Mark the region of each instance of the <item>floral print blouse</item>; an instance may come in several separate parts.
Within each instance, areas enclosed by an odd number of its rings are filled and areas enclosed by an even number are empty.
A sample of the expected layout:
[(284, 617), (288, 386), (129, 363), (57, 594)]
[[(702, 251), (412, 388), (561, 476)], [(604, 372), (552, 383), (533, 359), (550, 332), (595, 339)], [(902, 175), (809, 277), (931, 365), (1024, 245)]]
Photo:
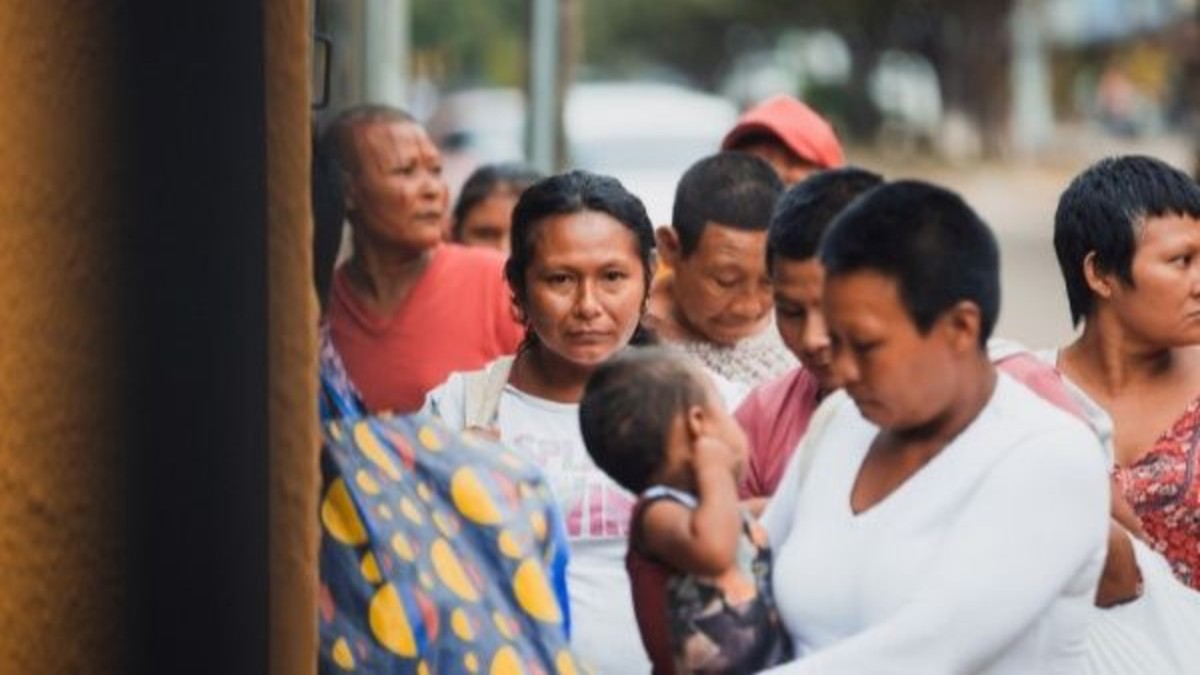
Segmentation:
[(1129, 466), (1118, 466), (1114, 471), (1124, 495), (1138, 515), (1153, 547), (1167, 559), (1177, 577), (1192, 588), (1200, 590), (1200, 483), (1196, 478), (1200, 448), (1200, 396), (1192, 401), (1182, 416), (1158, 439), (1150, 450)]

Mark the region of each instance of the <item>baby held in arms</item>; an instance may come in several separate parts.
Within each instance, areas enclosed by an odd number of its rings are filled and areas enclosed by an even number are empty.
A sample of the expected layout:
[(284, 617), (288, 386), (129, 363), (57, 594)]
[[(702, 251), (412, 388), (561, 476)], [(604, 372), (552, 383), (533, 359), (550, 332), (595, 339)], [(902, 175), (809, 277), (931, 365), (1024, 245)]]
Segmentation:
[(791, 660), (793, 651), (771, 596), (771, 554), (763, 529), (739, 508), (737, 486), (746, 463), (748, 442), (705, 373), (682, 355), (660, 348), (631, 349), (599, 367), (589, 380), (580, 407), (580, 422), (587, 450), (598, 467), (639, 498), (633, 512), (626, 560), (641, 637), (656, 673), (748, 673)]

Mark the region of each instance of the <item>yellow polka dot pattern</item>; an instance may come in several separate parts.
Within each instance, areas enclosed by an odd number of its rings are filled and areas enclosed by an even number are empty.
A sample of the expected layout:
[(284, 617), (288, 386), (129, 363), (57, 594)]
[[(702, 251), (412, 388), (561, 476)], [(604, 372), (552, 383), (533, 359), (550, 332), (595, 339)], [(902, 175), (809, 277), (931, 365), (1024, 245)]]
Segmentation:
[(355, 666), (355, 660), (352, 652), (345, 638), (340, 636), (335, 642), (332, 653), (334, 661), (338, 666), (344, 670), (349, 671), (353, 670)]
[[(543, 479), (527, 462), (481, 438), (467, 447), (435, 423), (414, 423), (413, 417), (401, 416), (328, 424), (322, 468), (325, 478), (321, 501), (323, 593), (321, 619), (323, 671), (432, 673), (440, 670), (501, 675), (526, 673), (572, 675), (579, 672), (562, 632), (564, 616), (546, 570), (546, 562), (561, 556), (564, 543), (547, 520), (553, 506)], [(354, 571), (331, 576), (330, 569)]]
[(510, 619), (498, 611), (493, 614), (494, 624), (501, 635), (510, 640), (516, 637), (516, 632)]
[(469, 577), (453, 549), (445, 539), (436, 539), (433, 544), (430, 553), (436, 573), (443, 584), (463, 600), (470, 602), (475, 602), (479, 600), (479, 592)]
[(400, 480), (401, 474), (391, 454), (382, 444), (371, 429), (368, 423), (364, 421), (354, 425), (353, 432), (354, 439), (363, 454), (377, 466), (389, 478), (396, 481)]
[(417, 484), (417, 492), (420, 499), (425, 502), (431, 502), (433, 499), (433, 494), (428, 484), (422, 481)]
[(546, 518), (544, 514), (540, 512), (535, 512), (530, 515), (530, 523), (534, 534), (538, 541), (544, 541), (546, 537), (548, 527)]
[(439, 436), (431, 427), (426, 426), (421, 428), (418, 434), (418, 438), (422, 446), (432, 451), (440, 451), (442, 448), (442, 442)]
[(526, 558), (518, 567), (513, 580), (515, 595), (520, 607), (537, 620), (550, 623), (558, 623), (562, 621), (561, 611), (540, 563), (532, 558)]
[(338, 541), (344, 544), (353, 545), (360, 545), (366, 543), (367, 539), (366, 529), (358, 514), (353, 501), (343, 479), (339, 478), (333, 482), (321, 504), (321, 518), (326, 531)]
[(344, 433), (341, 425), (335, 422), (327, 425), (326, 430), (327, 433), (334, 441), (339, 442), (344, 439)]
[(555, 664), (558, 675), (578, 675), (578, 671), (573, 657), (569, 651), (563, 650), (558, 653), (555, 660)]
[(369, 606), (369, 624), (374, 637), (387, 649), (402, 657), (409, 657), (417, 655), (416, 640), (411, 623), (395, 587), (389, 584), (381, 588), (372, 599)]
[(498, 507), (488, 494), (474, 471), (469, 467), (463, 467), (455, 472), (451, 479), (451, 497), (455, 506), (464, 517), (473, 522), (484, 525), (495, 525), (501, 522), (502, 516)]
[(490, 675), (523, 675), (525, 670), (516, 652), (510, 646), (506, 646), (499, 649), (493, 658), (489, 671)]
[(451, 626), (455, 635), (465, 642), (470, 642), (474, 640), (475, 636), (475, 630), (467, 613), (462, 607), (454, 609), (451, 615)]
[(372, 584), (378, 584), (382, 582), (382, 577), (375, 556), (371, 553), (367, 553), (363, 558), (360, 567), (360, 569), (365, 579)]
[(359, 470), (356, 475), (356, 482), (361, 490), (368, 495), (377, 495), (380, 491), (379, 485), (371, 475), (365, 470)]
[(459, 533), (461, 529), (458, 519), (454, 516), (448, 513), (441, 511), (434, 511), (432, 518), (433, 522), (438, 529), (445, 537), (450, 538), (456, 537)]
[(516, 559), (523, 558), (523, 548), (510, 530), (503, 530), (498, 537), (498, 545), (499, 549), (505, 556)]
[(418, 508), (413, 501), (406, 497), (401, 499), (399, 505), (402, 515), (416, 525), (422, 525), (425, 520), (422, 509)]
[(391, 544), (394, 551), (405, 561), (412, 562), (416, 559), (416, 555), (411, 543), (402, 533), (398, 533), (393, 536)]

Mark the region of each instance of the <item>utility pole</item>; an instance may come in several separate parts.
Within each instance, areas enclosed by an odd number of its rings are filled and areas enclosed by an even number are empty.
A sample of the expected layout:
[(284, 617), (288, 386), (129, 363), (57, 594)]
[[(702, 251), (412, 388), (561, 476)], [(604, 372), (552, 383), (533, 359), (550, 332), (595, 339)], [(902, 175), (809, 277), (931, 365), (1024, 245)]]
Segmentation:
[(558, 168), (558, 130), (561, 124), (562, 100), (559, 84), (559, 58), (561, 53), (560, 0), (531, 0), (528, 99), (526, 126), (527, 151), (531, 165), (543, 173), (554, 173)]
[(411, 0), (315, 0), (315, 29), (332, 40), (332, 58), (328, 66), (331, 70), (328, 106), (316, 115), (322, 124), (342, 110), (357, 103), (372, 102), (407, 107), (409, 95), (409, 68), (411, 45)]
[(364, 96), (367, 101), (385, 103), (406, 108), (409, 98), (408, 65), (410, 61), (411, 41), (411, 10), (409, 0), (363, 0), (363, 68), (365, 84)]

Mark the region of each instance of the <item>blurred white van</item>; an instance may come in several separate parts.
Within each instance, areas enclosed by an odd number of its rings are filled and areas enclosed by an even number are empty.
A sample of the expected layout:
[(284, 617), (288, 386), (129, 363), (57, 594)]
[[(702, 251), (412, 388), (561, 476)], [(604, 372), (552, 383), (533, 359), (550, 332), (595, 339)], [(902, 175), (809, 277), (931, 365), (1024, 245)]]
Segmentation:
[(676, 185), (683, 172), (698, 159), (718, 151), (721, 140), (737, 119), (737, 108), (727, 99), (677, 85), (647, 82), (600, 82), (575, 84), (568, 94), (564, 115), (569, 157), (574, 166), (615, 176), (632, 192), (642, 198), (655, 225), (669, 224)]
[[(695, 161), (718, 150), (722, 138), (738, 117), (736, 107), (727, 99), (677, 85), (653, 82), (581, 82), (571, 86), (563, 112), (569, 166), (614, 176), (643, 200), (655, 225), (669, 223), (678, 178)], [(524, 160), (524, 137), (525, 103), (520, 90), (507, 88), (483, 88), (455, 92), (444, 96), (425, 126), (444, 154), (447, 174), (453, 193), (478, 163)]]

